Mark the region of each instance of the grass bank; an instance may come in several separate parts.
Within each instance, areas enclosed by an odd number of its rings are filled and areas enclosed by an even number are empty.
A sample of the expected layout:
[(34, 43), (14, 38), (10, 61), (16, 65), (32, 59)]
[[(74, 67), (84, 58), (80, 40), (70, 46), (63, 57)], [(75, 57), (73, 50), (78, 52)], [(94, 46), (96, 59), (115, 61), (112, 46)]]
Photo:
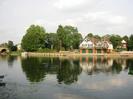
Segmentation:
[(88, 56), (86, 57), (91, 56), (100, 56), (109, 57), (113, 57), (128, 58), (133, 58), (133, 53), (119, 53), (121, 52), (109, 53), (110, 54), (106, 53), (98, 53), (84, 54), (72, 52), (61, 52), (47, 53), (33, 52), (27, 52), (26, 51), (25, 56), (34, 57), (84, 57)]
[(21, 54), (21, 52), (19, 51), (13, 51), (9, 53), (9, 55), (14, 56), (20, 56)]

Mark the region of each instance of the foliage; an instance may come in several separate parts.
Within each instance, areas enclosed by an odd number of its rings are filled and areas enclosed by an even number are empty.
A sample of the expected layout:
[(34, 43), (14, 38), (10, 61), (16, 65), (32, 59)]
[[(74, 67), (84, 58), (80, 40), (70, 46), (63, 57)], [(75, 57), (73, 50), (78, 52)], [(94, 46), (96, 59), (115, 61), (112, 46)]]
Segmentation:
[(79, 45), (83, 39), (81, 34), (80, 33), (77, 33), (73, 34), (73, 42), (72, 46), (73, 44), (73, 49), (78, 49), (79, 47)]
[(56, 33), (49, 33), (45, 34), (45, 40), (44, 38), (45, 42), (44, 40), (45, 46), (45, 48), (54, 49), (59, 50), (59, 40)]
[(22, 41), (22, 48), (26, 51), (37, 51), (38, 48), (44, 48), (44, 43), (45, 29), (43, 27), (36, 25), (31, 25), (27, 30), (26, 34), (23, 36)]
[[(23, 36), (22, 41), (22, 48), (26, 51), (30, 51), (49, 52), (53, 51), (68, 50), (78, 49), (80, 44), (83, 39), (81, 34), (79, 33), (77, 28), (72, 26), (67, 25), (65, 26), (59, 25), (57, 30), (56, 33), (45, 33), (45, 29), (43, 27), (36, 25), (31, 25), (27, 30), (26, 34)], [(112, 43), (115, 50), (119, 50), (120, 51), (124, 49), (121, 49), (121, 41), (124, 40), (128, 43), (128, 50), (133, 50), (133, 36), (132, 34), (129, 38), (126, 35), (122, 37), (118, 35), (109, 35), (109, 34), (102, 36), (92, 34), (94, 33), (90, 33), (84, 38), (88, 38), (96, 42), (101, 41), (99, 40), (103, 40), (110, 41)], [(14, 46), (13, 44), (14, 43), (10, 41), (8, 45), (11, 50), (11, 46)], [(14, 49), (16, 47), (12, 48)]]
[(127, 37), (126, 35), (121, 38), (126, 41), (127, 43), (129, 38), (128, 37), (128, 35)]
[(88, 33), (86, 37), (88, 38), (92, 38), (93, 37), (93, 33)]
[(114, 48), (117, 48), (120, 44), (121, 46), (121, 42), (122, 38), (118, 35), (111, 35), (110, 40), (113, 45)]
[(14, 47), (13, 41), (8, 41), (8, 48), (11, 52), (13, 45)]
[(101, 37), (98, 35), (93, 35), (93, 33), (88, 33), (86, 37), (84, 38), (87, 38), (91, 40), (93, 40), (97, 42), (97, 41), (101, 40)]
[(14, 45), (13, 41), (8, 41), (7, 48), (8, 46), (9, 51), (17, 51), (17, 47), (18, 46)]
[(65, 48), (65, 50), (73, 49), (74, 48), (78, 48), (77, 44), (78, 46), (79, 44), (82, 39), (82, 36), (79, 32), (78, 34), (78, 29), (76, 27), (68, 26), (64, 26), (64, 27), (60, 25), (59, 24), (57, 31), (57, 35), (59, 39), (60, 49)]
[(42, 48), (44, 49), (40, 48), (36, 51), (39, 52), (47, 52), (45, 53), (50, 52), (48, 53), (52, 52), (50, 53), (55, 52), (56, 52), (56, 50), (47, 48)]
[(129, 38), (128, 43), (128, 49), (132, 51), (133, 51), (133, 36), (132, 34)]

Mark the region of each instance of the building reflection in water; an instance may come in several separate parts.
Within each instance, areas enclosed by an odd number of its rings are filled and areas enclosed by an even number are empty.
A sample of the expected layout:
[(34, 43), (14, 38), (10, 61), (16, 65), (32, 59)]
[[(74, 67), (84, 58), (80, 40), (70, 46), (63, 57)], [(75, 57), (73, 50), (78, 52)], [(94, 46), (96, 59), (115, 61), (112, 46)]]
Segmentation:
[(109, 57), (105, 57), (101, 56), (102, 57), (98, 56), (100, 57), (96, 56), (91, 56), (93, 57), (80, 57), (80, 66), (84, 72), (90, 75), (91, 75), (101, 72), (108, 74), (109, 73), (113, 74), (115, 73), (119, 73), (123, 70), (127, 69), (126, 60), (121, 58), (119, 59), (114, 59)]

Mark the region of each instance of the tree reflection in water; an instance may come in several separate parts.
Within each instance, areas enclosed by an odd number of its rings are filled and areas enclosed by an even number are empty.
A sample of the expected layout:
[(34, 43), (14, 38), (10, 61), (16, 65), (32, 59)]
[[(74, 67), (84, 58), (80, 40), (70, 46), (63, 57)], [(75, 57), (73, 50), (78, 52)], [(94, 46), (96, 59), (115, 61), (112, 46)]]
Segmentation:
[(67, 84), (71, 84), (77, 81), (78, 81), (78, 76), (82, 73), (80, 72), (84, 72), (87, 74), (91, 75), (100, 73), (109, 74), (117, 74), (124, 70), (127, 70), (129, 66), (129, 74), (133, 74), (133, 60), (127, 60), (122, 58), (118, 58), (114, 59), (107, 57), (98, 57), (94, 56), (92, 57), (82, 57), (74, 59), (72, 57), (71, 59), (65, 58), (36, 58), (34, 57), (22, 59), (22, 68), (26, 75), (27, 79), (31, 82), (39, 82), (43, 80), (47, 74), (49, 74), (56, 75), (58, 83), (60, 84), (62, 83)]
[(70, 84), (75, 82), (78, 80), (78, 76), (81, 72), (81, 69), (79, 65), (79, 61), (77, 60), (69, 60), (63, 59), (65, 60), (61, 60), (59, 66), (57, 74), (57, 78), (59, 83), (63, 83), (62, 82), (66, 84)]
[(131, 75), (133, 75), (133, 60), (132, 59), (128, 59), (127, 61), (127, 65), (129, 69), (129, 70), (128, 74)]
[(22, 68), (26, 75), (26, 77), (27, 77), (29, 81), (34, 82), (38, 82), (42, 81), (46, 74), (45, 67), (43, 66), (41, 61), (43, 61), (39, 58), (35, 58), (31, 57), (32, 58), (26, 58), (22, 59), (21, 63), (22, 61)]
[(8, 56), (8, 61), (7, 59), (8, 63), (8, 66), (12, 67), (14, 62), (18, 57), (16, 56)]
[(66, 59), (64, 60), (57, 58), (32, 58), (34, 57), (30, 58), (22, 59), (22, 68), (26, 75), (29, 81), (34, 82), (39, 82), (43, 80), (46, 74), (57, 74), (57, 78), (59, 83), (65, 82), (63, 83), (67, 84), (70, 84), (78, 80), (78, 76), (81, 72), (81, 69), (79, 65), (79, 61), (78, 60), (74, 61), (75, 60), (70, 60)]

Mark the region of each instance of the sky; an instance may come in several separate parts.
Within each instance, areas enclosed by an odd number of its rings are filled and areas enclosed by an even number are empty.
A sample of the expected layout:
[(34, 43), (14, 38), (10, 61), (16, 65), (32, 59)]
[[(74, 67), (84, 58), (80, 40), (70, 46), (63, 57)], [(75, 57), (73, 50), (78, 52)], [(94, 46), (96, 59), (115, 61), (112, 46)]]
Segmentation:
[(133, 4), (133, 0), (0, 0), (0, 43), (3, 43), (9, 41), (7, 40), (11, 40), (16, 43), (20, 43), (23, 36), (26, 32), (26, 29), (32, 24), (43, 26), (45, 28), (46, 32), (53, 32), (55, 33), (58, 27), (58, 25), (70, 25), (78, 28), (79, 34), (80, 32), (83, 36), (83, 37), (89, 33), (93, 33), (93, 34), (102, 36), (106, 34), (118, 34), (122, 36), (126, 35), (130, 36), (129, 35), (133, 34)]

